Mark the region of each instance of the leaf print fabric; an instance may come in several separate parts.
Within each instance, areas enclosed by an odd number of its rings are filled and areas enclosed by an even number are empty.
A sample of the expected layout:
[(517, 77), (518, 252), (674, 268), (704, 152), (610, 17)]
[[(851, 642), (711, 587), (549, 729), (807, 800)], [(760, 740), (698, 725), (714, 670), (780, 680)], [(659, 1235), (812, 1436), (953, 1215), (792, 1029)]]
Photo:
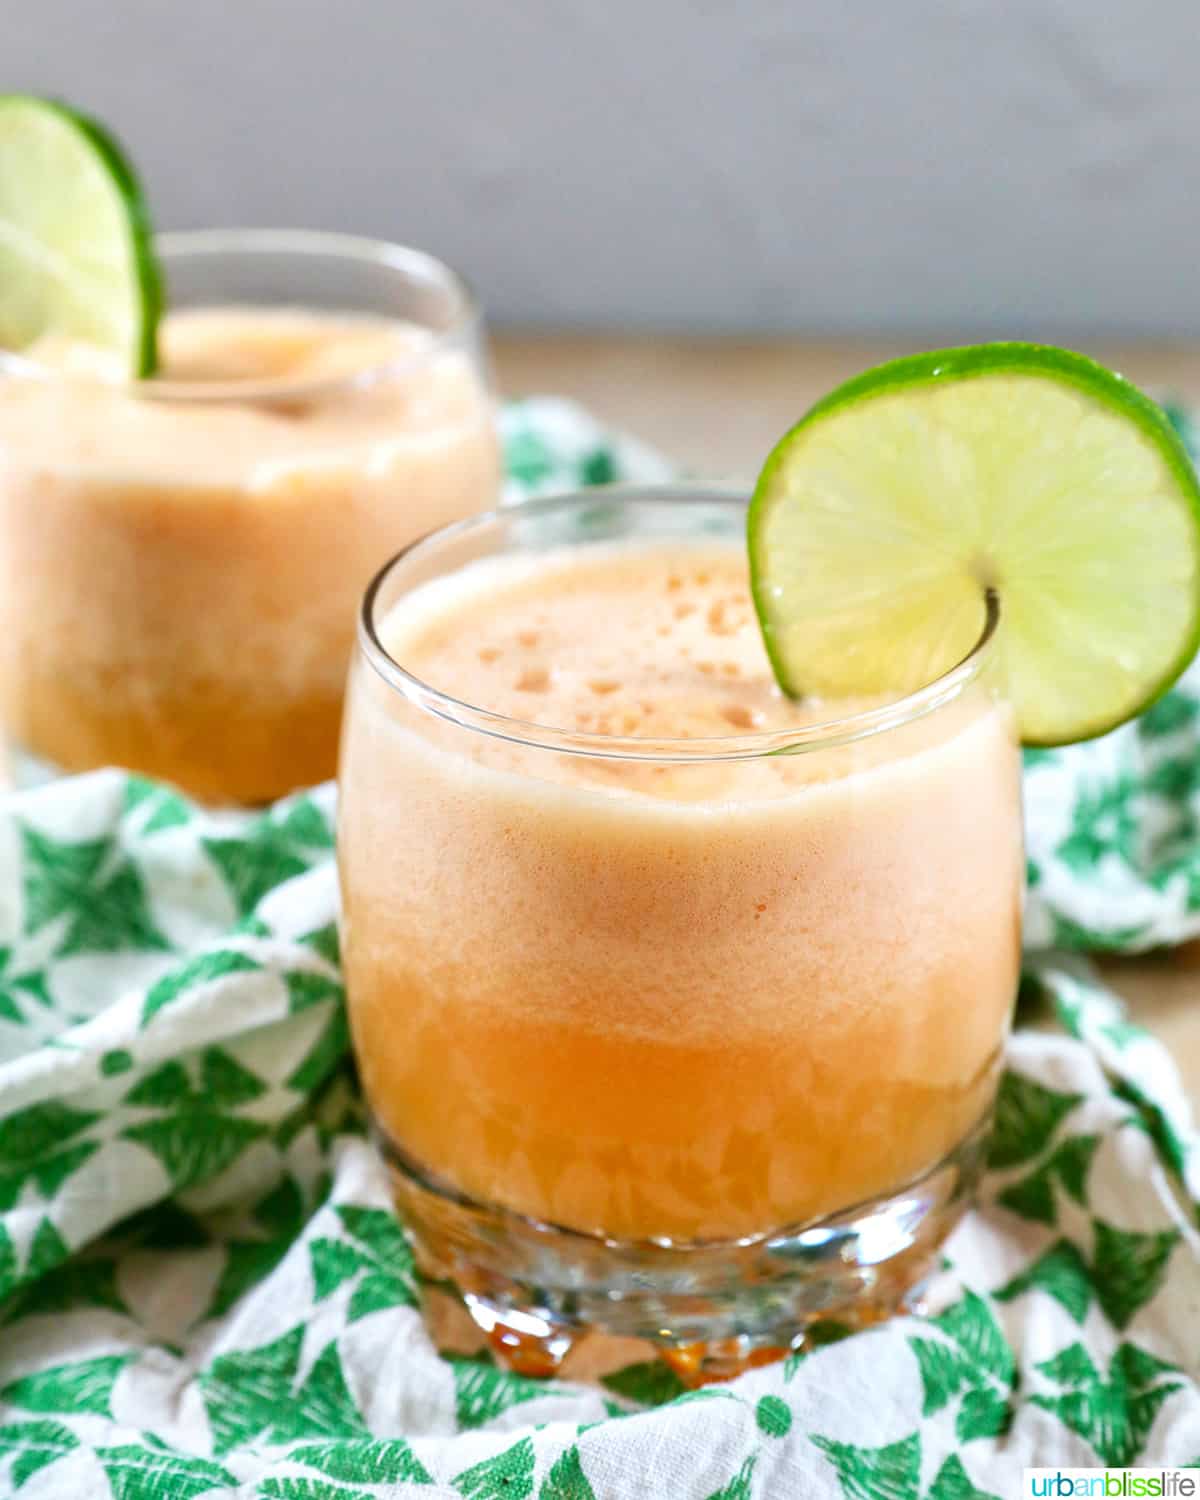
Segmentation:
[[(1010, 1044), (983, 1198), (951, 1240), (922, 1312), (858, 1333), (826, 1322), (801, 1353), (728, 1384), (692, 1393), (646, 1346), (600, 1346), (557, 1380), (509, 1375), (470, 1345), (439, 1356), (423, 1329), (414, 1261), (389, 1205), (387, 1175), (367, 1142), (348, 1046), (337, 945), (333, 789), (322, 788), (252, 815), (203, 812), (166, 787), (110, 771), (0, 801), (0, 1498), (91, 1500), (455, 1500), (791, 1500), (993, 1500), (1014, 1494), (1024, 1465), (1191, 1464), (1200, 1454), (1200, 1151), (1172, 1062), (1073, 954), (1167, 944), (1200, 934), (1200, 673), (1138, 721), (1095, 744), (1029, 754), (1025, 773), (1031, 891), (1024, 1001), (1057, 1019), (1057, 1031), (1018, 1031)], [(613, 478), (668, 478), (669, 466), (559, 401), (524, 401), (504, 412), (510, 499)]]

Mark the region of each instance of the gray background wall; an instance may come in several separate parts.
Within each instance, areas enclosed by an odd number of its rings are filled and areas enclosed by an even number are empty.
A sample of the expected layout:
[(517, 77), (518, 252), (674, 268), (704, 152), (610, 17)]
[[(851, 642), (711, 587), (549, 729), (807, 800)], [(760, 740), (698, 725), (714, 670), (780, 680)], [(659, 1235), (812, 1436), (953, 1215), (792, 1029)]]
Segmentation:
[(443, 254), (475, 277), (497, 323), (678, 329), (1007, 333), (1200, 333), (1200, 97), (1196, 0), (585, 0), (36, 0), (12, 0), (3, 16), (0, 85), (59, 93), (94, 111), (122, 134), (141, 165), (161, 227), (235, 222), (339, 227), (405, 239)]

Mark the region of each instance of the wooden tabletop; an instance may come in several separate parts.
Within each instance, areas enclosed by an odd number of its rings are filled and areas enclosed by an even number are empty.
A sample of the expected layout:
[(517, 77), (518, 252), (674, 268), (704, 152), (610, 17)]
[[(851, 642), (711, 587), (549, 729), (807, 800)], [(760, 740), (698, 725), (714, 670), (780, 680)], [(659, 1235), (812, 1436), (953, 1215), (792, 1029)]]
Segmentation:
[[(667, 453), (693, 474), (707, 478), (751, 477), (771, 445), (814, 399), (863, 367), (914, 350), (918, 345), (861, 341), (768, 342), (723, 339), (596, 335), (507, 335), (496, 336), (493, 347), (500, 386), (505, 394), (553, 393), (574, 397), (607, 422), (621, 426)], [(1118, 344), (1100, 342), (1079, 347), (1153, 391), (1200, 399), (1200, 345)]]
[[(606, 422), (623, 428), (671, 456), (687, 471), (704, 478), (750, 478), (775, 439), (814, 399), (857, 370), (917, 347), (892, 343), (834, 341), (757, 341), (639, 336), (501, 334), (493, 344), (499, 387), (505, 395), (552, 393), (575, 398)], [(1200, 945), (1194, 951), (1104, 963), (1106, 981), (1129, 1001), (1133, 1017), (1156, 1033), (1172, 1050), (1194, 1103), (1200, 1108)], [(1200, 402), (1200, 346), (1096, 343), (1078, 346), (1153, 391)]]

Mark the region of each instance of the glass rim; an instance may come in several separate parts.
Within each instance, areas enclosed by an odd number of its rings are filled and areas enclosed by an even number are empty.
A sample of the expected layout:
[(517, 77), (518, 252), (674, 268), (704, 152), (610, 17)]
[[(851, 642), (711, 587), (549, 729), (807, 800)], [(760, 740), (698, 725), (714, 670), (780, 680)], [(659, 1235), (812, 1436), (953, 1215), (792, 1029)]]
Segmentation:
[[(163, 263), (242, 253), (261, 256), (330, 257), (349, 263), (379, 266), (416, 281), (439, 285), (451, 292), (459, 305), (454, 319), (442, 330), (425, 327), (431, 338), (424, 348), (402, 358), (375, 363), (332, 376), (254, 380), (164, 381), (151, 377), (101, 383), (135, 400), (167, 405), (292, 401), (321, 397), (382, 383), (423, 366), (445, 350), (477, 337), (482, 323), (482, 305), (474, 286), (461, 272), (429, 252), (387, 240), (335, 231), (282, 228), (234, 228), (168, 231), (153, 236), (154, 250)], [(18, 352), (0, 349), (0, 376), (55, 382), (84, 379), (44, 365)]]
[(745, 512), (750, 501), (740, 487), (680, 482), (642, 485), (622, 483), (589, 487), (538, 500), (519, 501), (428, 532), (392, 556), (376, 573), (364, 593), (358, 620), (358, 645), (366, 661), (385, 684), (418, 708), (459, 727), (526, 747), (605, 759), (697, 764), (756, 759), (767, 755), (804, 753), (835, 748), (899, 728), (927, 715), (958, 696), (979, 674), (997, 633), (1001, 610), (995, 589), (982, 589), (985, 617), (981, 632), (968, 652), (939, 676), (890, 702), (854, 713), (791, 728), (689, 738), (639, 735), (611, 735), (562, 729), (498, 713), (469, 703), (418, 678), (386, 650), (378, 633), (374, 609), (381, 589), (399, 566), (477, 531), (519, 517), (552, 516), (605, 500), (685, 506), (698, 503), (735, 505)]

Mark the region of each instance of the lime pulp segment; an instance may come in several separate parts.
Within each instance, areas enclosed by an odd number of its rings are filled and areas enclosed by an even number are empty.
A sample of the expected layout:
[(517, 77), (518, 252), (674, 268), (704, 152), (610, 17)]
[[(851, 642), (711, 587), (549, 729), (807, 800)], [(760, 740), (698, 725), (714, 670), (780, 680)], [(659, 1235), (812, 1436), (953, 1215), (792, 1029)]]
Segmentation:
[(1193, 656), (1200, 638), (1200, 490), (1185, 450), (1160, 410), (1125, 380), (1082, 356), (1044, 346), (1000, 344), (916, 356), (868, 371), (822, 400), (775, 446), (758, 481), (748, 522), (752, 583), (767, 647), (780, 684), (788, 694), (833, 697), (909, 692), (941, 675), (968, 654), (983, 630), (986, 590), (995, 590), (1000, 603), (999, 668), (1026, 744), (1057, 744), (1095, 737), (1139, 712), (1167, 688)]
[(136, 176), (116, 142), (100, 126), (62, 104), (27, 95), (0, 95), (0, 346), (20, 351), (47, 333), (61, 334), (121, 352), (133, 377), (151, 374), (155, 365), (156, 327), (161, 305), (161, 285), (143, 198)]

